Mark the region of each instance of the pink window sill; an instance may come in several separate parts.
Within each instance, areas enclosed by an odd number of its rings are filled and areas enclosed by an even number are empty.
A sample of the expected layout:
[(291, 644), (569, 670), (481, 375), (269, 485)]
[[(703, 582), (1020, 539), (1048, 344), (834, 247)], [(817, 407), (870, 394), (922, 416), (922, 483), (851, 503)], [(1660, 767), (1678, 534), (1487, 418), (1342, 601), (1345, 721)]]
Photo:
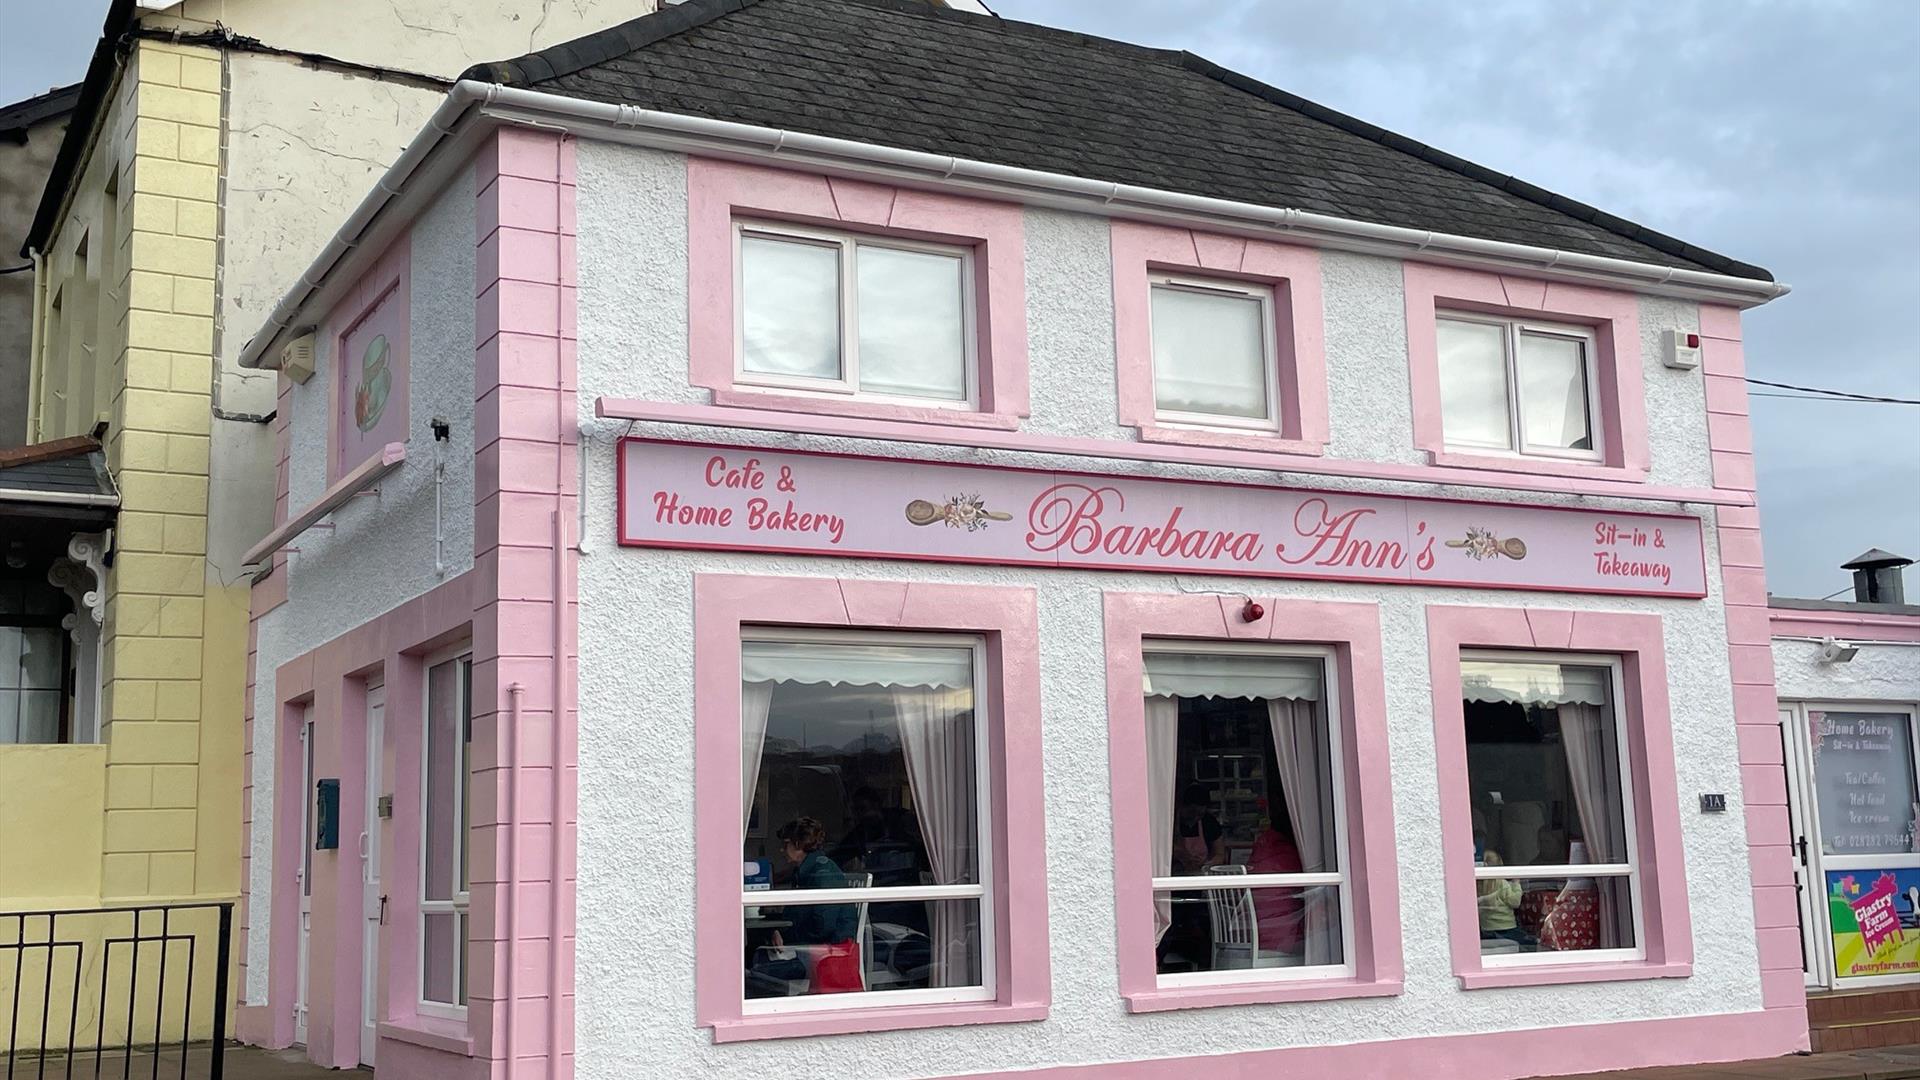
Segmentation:
[(1459, 468), (1549, 476), (1596, 479), (1632, 483), (1645, 483), (1649, 471), (1643, 466), (1618, 466), (1597, 462), (1574, 461), (1542, 457), (1513, 456), (1452, 451), (1429, 451), (1428, 456), (1430, 465), (1446, 468)]
[(956, 427), (1014, 430), (1020, 426), (1021, 418), (1012, 414), (867, 401), (847, 400), (780, 393), (776, 391), (732, 388), (715, 388), (710, 391), (714, 405), (920, 423)]
[(462, 1022), (426, 1016), (416, 1016), (403, 1021), (385, 1021), (378, 1024), (377, 1032), (379, 1037), (469, 1057), (475, 1054), (474, 1040), (467, 1026)]
[(1625, 962), (1619, 963), (1533, 965), (1490, 968), (1456, 973), (1463, 989), (1473, 989), (1661, 979), (1691, 977), (1692, 963)]
[(1003, 1005), (992, 1001), (957, 1005), (917, 1005), (816, 1012), (761, 1014), (710, 1021), (716, 1043), (724, 1043), (783, 1038), (1045, 1020), (1049, 1012), (1046, 1004)]
[(1351, 979), (1333, 980), (1291, 981), (1229, 985), (1177, 987), (1125, 994), (1128, 1012), (1139, 1013), (1250, 1004), (1281, 1003), (1398, 996), (1404, 987), (1400, 980), (1362, 981)]
[(1314, 440), (1284, 438), (1277, 434), (1230, 431), (1157, 424), (1140, 424), (1137, 428), (1141, 442), (1210, 447), (1305, 456), (1320, 456), (1324, 454), (1325, 443)]

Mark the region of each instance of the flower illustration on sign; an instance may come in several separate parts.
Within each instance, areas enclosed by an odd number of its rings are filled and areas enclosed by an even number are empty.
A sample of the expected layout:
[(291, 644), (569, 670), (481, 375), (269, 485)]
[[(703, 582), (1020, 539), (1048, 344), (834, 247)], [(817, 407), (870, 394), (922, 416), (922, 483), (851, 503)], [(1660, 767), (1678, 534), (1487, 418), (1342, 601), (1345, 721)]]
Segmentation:
[(380, 420), (388, 401), (393, 377), (388, 363), (390, 348), (386, 335), (377, 335), (368, 344), (363, 356), (359, 383), (354, 392), (354, 414), (357, 427), (363, 433), (371, 430)]
[(952, 496), (942, 503), (919, 499), (912, 500), (905, 506), (905, 516), (910, 523), (920, 527), (942, 522), (950, 528), (964, 528), (971, 533), (985, 528), (993, 521), (1012, 521), (1012, 514), (987, 509), (981, 496), (977, 494), (960, 494)]
[(1446, 546), (1463, 550), (1467, 556), (1478, 561), (1503, 557), (1520, 560), (1527, 556), (1527, 545), (1517, 537), (1511, 537), (1501, 540), (1492, 530), (1477, 525), (1468, 527), (1465, 538), (1446, 541)]

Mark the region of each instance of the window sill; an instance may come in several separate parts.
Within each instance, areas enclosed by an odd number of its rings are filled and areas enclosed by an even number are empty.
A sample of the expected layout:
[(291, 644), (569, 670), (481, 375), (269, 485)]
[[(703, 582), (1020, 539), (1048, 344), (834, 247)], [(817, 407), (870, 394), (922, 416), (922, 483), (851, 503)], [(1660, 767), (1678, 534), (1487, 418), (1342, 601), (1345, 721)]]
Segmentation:
[(1618, 466), (1604, 463), (1541, 457), (1515, 456), (1429, 449), (1427, 453), (1431, 465), (1444, 468), (1456, 468), (1550, 476), (1597, 479), (1629, 483), (1644, 483), (1649, 475), (1645, 466)]
[(1129, 1013), (1140, 1013), (1251, 1004), (1284, 1003), (1399, 996), (1404, 986), (1399, 980), (1365, 982), (1352, 979), (1337, 979), (1168, 988), (1125, 994)]
[(730, 388), (710, 388), (713, 405), (763, 409), (778, 411), (921, 423), (959, 427), (1016, 430), (1022, 418), (1011, 414), (952, 408), (786, 394), (773, 390)]
[(716, 1043), (724, 1043), (783, 1038), (1045, 1020), (1049, 1012), (1045, 1004), (1003, 1005), (992, 1001), (957, 1005), (916, 1005), (833, 1011), (738, 1016), (710, 1021)]
[(1691, 977), (1692, 963), (1653, 963), (1641, 962), (1534, 965), (1489, 968), (1455, 973), (1463, 989), (1473, 989), (1661, 979)]
[(1275, 433), (1245, 432), (1150, 423), (1136, 425), (1140, 441), (1167, 444), (1212, 447), (1270, 453), (1319, 457), (1325, 453), (1324, 441), (1285, 438)]
[(466, 1024), (462, 1022), (422, 1016), (416, 1016), (404, 1021), (383, 1021), (377, 1026), (378, 1037), (469, 1057), (474, 1056), (475, 1046), (473, 1037)]

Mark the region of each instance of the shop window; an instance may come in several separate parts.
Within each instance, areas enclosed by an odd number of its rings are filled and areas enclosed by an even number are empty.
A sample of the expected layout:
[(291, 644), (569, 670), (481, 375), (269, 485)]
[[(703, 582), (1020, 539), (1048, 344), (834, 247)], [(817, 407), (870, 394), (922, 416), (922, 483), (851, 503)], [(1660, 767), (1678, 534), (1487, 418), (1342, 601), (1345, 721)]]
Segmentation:
[(1204, 643), (1148, 642), (1144, 658), (1148, 809), (1154, 894), (1155, 957), (1160, 986), (1175, 986), (1285, 977), (1341, 977), (1352, 973), (1344, 832), (1344, 796), (1339, 733), (1327, 718), (1340, 712), (1325, 668), (1329, 652)]
[(974, 405), (972, 253), (964, 248), (777, 225), (742, 223), (736, 226), (738, 258), (738, 379), (741, 384), (963, 408)]
[[(1821, 848), (1828, 866), (1852, 856), (1905, 856), (1920, 852), (1920, 843), (1916, 843), (1916, 812), (1920, 810), (1920, 788), (1916, 787), (1913, 714), (1907, 710), (1814, 708), (1807, 712)], [(1867, 864), (1848, 865), (1849, 870), (1868, 869)]]
[(813, 634), (753, 630), (742, 646), (742, 770), (745, 807), (743, 926), (748, 949), (743, 988), (750, 1012), (902, 1002), (990, 1000), (994, 995), (992, 921), (989, 904), (991, 826), (981, 780), (986, 775), (980, 639), (934, 635)]
[(1182, 276), (1154, 275), (1151, 286), (1153, 369), (1156, 417), (1165, 422), (1276, 430), (1280, 411), (1273, 326), (1273, 289), (1265, 286)]
[(471, 741), (471, 655), (464, 645), (459, 653), (445, 655), (427, 664), (422, 796), (421, 959), (421, 1014), (462, 1018), (467, 1005), (471, 835), (469, 829), (472, 790)]
[(1640, 959), (1631, 794), (1624, 730), (1618, 719), (1618, 661), (1610, 657), (1467, 653), (1461, 663), (1468, 787), (1472, 806), (1474, 876), (1481, 952), (1487, 965), (1544, 961)]
[(1592, 460), (1602, 457), (1594, 422), (1593, 334), (1587, 328), (1449, 313), (1437, 319), (1437, 342), (1444, 439), (1449, 448)]
[(70, 606), (65, 595), (42, 580), (0, 573), (0, 745), (62, 743), (71, 740), (69, 681), (69, 633), (60, 626)]

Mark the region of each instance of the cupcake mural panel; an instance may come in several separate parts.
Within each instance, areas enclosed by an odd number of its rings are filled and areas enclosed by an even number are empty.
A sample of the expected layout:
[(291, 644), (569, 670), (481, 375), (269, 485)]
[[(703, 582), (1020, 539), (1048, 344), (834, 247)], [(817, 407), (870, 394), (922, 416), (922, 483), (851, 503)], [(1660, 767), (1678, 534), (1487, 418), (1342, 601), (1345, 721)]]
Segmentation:
[(1028, 565), (1514, 588), (1696, 597), (1706, 594), (1701, 529), (1698, 518), (1312, 491), (1277, 487), (981, 466), (630, 438), (620, 446), (620, 535), (622, 544)]
[(334, 476), (342, 475), (377, 454), (389, 443), (405, 442), (407, 435), (408, 306), (404, 276), (376, 275), (365, 289), (355, 317), (339, 335), (335, 352), (336, 449)]

